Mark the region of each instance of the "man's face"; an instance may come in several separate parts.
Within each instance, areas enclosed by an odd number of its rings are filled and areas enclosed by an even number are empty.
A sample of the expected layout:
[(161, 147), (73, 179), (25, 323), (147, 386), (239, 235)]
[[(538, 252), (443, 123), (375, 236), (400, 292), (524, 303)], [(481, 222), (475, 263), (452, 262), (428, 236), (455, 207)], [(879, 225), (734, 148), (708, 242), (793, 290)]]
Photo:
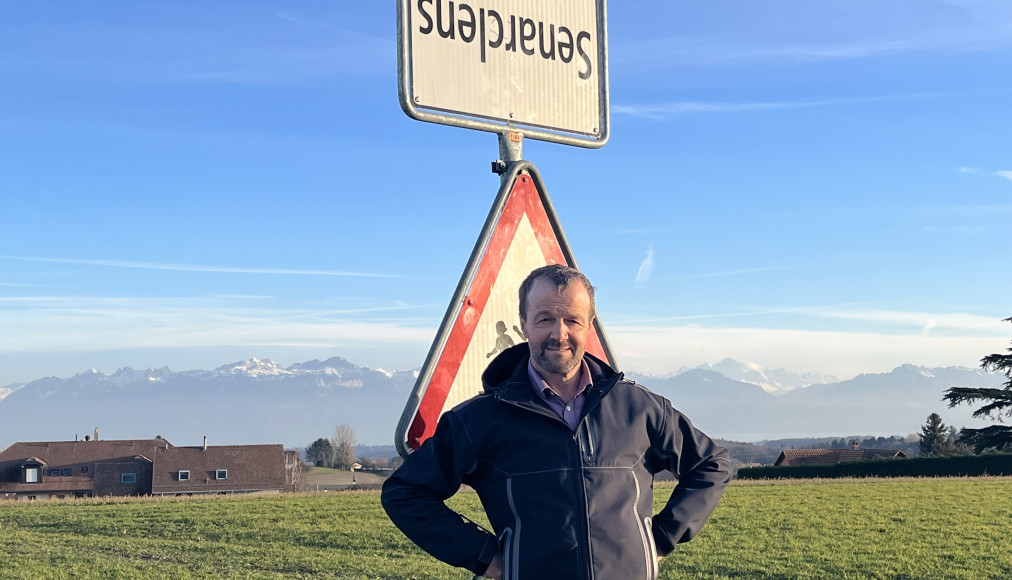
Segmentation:
[(570, 379), (577, 373), (584, 353), (593, 318), (591, 297), (585, 287), (576, 281), (560, 292), (552, 284), (542, 279), (535, 279), (527, 298), (525, 317), (521, 322), (522, 329), (527, 337), (533, 363), (536, 369), (544, 375), (550, 374), (561, 375), (563, 379)]

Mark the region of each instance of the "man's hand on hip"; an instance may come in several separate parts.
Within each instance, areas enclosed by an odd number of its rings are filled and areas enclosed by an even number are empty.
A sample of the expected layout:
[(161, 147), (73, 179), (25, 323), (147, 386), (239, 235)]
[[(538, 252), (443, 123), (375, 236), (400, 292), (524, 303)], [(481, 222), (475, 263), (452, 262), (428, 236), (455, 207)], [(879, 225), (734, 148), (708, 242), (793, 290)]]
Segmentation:
[(501, 553), (496, 553), (487, 568), (483, 575), (475, 575), (474, 579), (481, 578), (485, 578), (491, 580), (502, 580), (503, 576), (503, 559)]

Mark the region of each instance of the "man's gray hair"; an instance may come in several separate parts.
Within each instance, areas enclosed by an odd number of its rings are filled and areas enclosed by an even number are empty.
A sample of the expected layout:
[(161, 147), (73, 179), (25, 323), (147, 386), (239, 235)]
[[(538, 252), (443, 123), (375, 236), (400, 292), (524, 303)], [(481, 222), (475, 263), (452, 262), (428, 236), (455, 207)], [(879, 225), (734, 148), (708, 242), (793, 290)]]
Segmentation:
[(572, 283), (577, 281), (582, 284), (589, 294), (591, 301), (591, 317), (595, 317), (596, 309), (594, 295), (594, 288), (587, 277), (575, 268), (559, 264), (552, 264), (535, 269), (527, 276), (520, 286), (519, 291), (519, 312), (521, 320), (526, 321), (527, 298), (536, 279), (542, 279), (554, 285), (557, 291), (565, 291)]

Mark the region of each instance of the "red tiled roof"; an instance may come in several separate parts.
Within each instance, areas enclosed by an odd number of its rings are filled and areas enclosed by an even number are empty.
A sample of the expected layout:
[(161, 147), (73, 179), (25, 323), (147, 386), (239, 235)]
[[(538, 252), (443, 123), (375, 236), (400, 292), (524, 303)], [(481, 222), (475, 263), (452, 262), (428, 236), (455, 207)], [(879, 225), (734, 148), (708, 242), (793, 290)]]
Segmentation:
[(0, 464), (13, 460), (17, 461), (32, 457), (42, 458), (50, 465), (58, 465), (86, 463), (118, 457), (132, 457), (140, 454), (151, 455), (154, 448), (172, 445), (164, 439), (149, 439), (145, 440), (72, 441), (38, 442), (17, 442), (0, 453)]
[(831, 465), (843, 462), (868, 460), (876, 457), (889, 458), (906, 458), (907, 454), (899, 450), (865, 449), (792, 449), (783, 451), (774, 465), (779, 466), (802, 465)]
[[(153, 456), (156, 448), (172, 447), (168, 440), (157, 439), (133, 440), (29, 442), (17, 442), (0, 453), (0, 492), (20, 492), (35, 491), (43, 494), (52, 491), (93, 490), (95, 467), (101, 463), (130, 461), (139, 457), (148, 462), (148, 456)], [(26, 461), (36, 461), (47, 467), (42, 472), (42, 481), (29, 484), (20, 483), (21, 467)], [(66, 468), (71, 469), (73, 476), (54, 475), (49, 475), (49, 468), (62, 470)], [(87, 474), (82, 474), (82, 468), (88, 468)]]

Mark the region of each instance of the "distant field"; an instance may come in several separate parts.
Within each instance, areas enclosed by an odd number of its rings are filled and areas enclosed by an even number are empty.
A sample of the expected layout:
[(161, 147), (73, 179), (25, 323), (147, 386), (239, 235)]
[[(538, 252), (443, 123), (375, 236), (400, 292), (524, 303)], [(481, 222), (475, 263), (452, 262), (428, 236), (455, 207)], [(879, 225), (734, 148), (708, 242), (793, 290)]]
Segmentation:
[[(353, 491), (274, 496), (111, 500), (93, 499), (52, 502), (0, 502), (0, 579), (225, 578), (470, 579), (470, 575), (432, 560), (407, 541), (388, 521), (379, 504), (378, 491)], [(733, 483), (703, 533), (663, 562), (661, 579), (989, 579), (1012, 578), (1012, 478), (855, 480)], [(483, 520), (474, 493), (452, 498), (453, 506), (475, 520)], [(656, 502), (661, 505), (672, 487), (659, 487)]]
[(343, 489), (353, 485), (369, 488), (379, 486), (385, 478), (375, 474), (359, 472), (353, 473), (349, 471), (319, 467), (309, 467), (304, 475), (307, 488), (311, 490)]

